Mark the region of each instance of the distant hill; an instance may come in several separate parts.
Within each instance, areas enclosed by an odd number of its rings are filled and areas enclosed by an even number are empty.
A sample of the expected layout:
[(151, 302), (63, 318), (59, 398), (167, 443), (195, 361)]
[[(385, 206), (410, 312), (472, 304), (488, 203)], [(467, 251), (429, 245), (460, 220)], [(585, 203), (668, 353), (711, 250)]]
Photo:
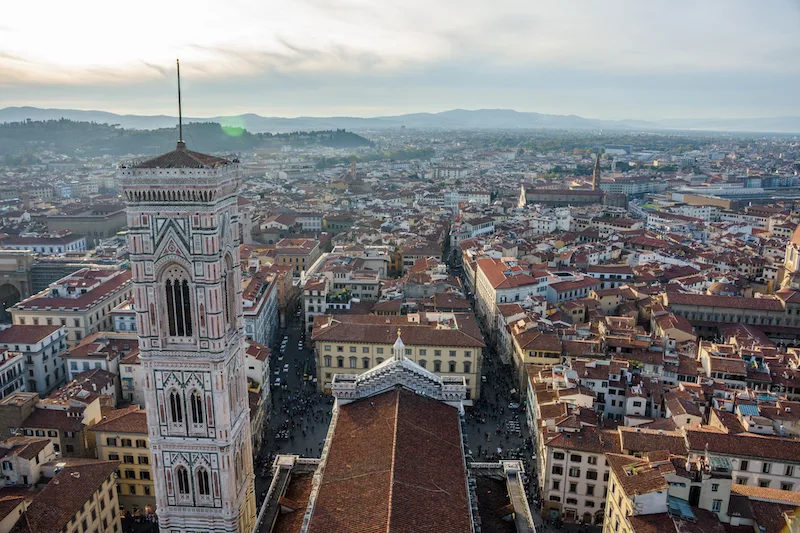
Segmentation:
[[(177, 134), (175, 126), (150, 130), (127, 128), (96, 122), (81, 122), (62, 118), (57, 120), (36, 120), (0, 123), (0, 156), (52, 150), (58, 153), (90, 156), (107, 155), (150, 154), (161, 153), (174, 149)], [(231, 152), (261, 148), (277, 148), (288, 145), (294, 147), (317, 146), (346, 149), (372, 146), (373, 142), (356, 134), (342, 130), (313, 131), (276, 134), (268, 133), (252, 133), (243, 128), (225, 127), (215, 122), (202, 122), (184, 124), (184, 137), (193, 150), (211, 152)]]
[[(298, 117), (294, 118), (266, 117), (251, 113), (243, 115), (187, 118), (187, 122), (212, 122), (227, 126), (244, 128), (253, 133), (287, 133), (297, 131), (313, 131), (342, 129), (359, 131), (393, 128), (454, 129), (476, 128), (495, 129), (541, 129), (594, 130), (601, 129), (625, 131), (642, 130), (658, 131), (673, 130), (730, 131), (789, 133), (800, 133), (800, 117), (701, 119), (673, 119), (654, 121), (628, 120), (605, 120), (586, 118), (574, 115), (556, 115), (517, 111), (509, 109), (488, 109), (470, 110), (456, 109), (437, 113), (418, 113), (368, 118), (348, 117)], [(174, 127), (177, 118), (163, 115), (149, 116), (121, 115), (100, 111), (87, 111), (63, 109), (44, 109), (32, 107), (8, 107), (0, 110), (0, 122), (17, 122), (27, 120), (53, 120), (64, 118), (75, 121), (94, 122), (119, 126), (126, 129), (157, 129)]]

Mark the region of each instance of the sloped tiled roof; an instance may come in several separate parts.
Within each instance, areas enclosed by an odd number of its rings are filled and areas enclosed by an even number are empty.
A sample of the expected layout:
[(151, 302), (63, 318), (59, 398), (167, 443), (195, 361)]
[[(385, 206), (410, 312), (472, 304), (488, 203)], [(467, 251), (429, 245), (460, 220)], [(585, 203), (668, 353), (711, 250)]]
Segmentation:
[(155, 157), (137, 164), (132, 168), (150, 169), (161, 168), (206, 168), (219, 166), (229, 164), (228, 160), (218, 157), (188, 150), (183, 143), (179, 142), (175, 150)]
[(404, 389), (396, 389), (373, 397), (345, 405), (340, 408), (328, 454), (322, 469), (322, 479), (308, 531), (314, 533), (337, 531), (407, 533), (422, 531), (436, 531), (440, 533), (459, 533), (472, 530), (458, 412), (455, 408)]

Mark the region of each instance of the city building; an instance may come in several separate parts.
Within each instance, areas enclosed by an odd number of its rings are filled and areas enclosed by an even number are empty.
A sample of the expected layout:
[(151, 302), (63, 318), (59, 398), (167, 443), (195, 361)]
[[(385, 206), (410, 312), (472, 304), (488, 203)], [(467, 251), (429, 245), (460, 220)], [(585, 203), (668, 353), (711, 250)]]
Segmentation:
[(62, 254), (82, 251), (86, 251), (86, 237), (79, 235), (75, 235), (68, 231), (62, 231), (61, 233), (54, 235), (22, 237), (24, 236), (8, 238), (2, 242), (3, 248), (22, 250), (31, 250), (40, 254)]
[(89, 247), (94, 247), (100, 240), (115, 236), (127, 223), (124, 206), (118, 205), (99, 205), (80, 206), (60, 214), (47, 216), (47, 228), (49, 232), (54, 233), (69, 230), (73, 233), (86, 236)]
[(390, 357), (399, 332), (405, 344), (404, 352), (406, 357), (428, 371), (441, 376), (463, 376), (467, 386), (467, 404), (480, 397), (480, 380), (484, 343), (477, 321), (472, 313), (417, 313), (403, 316), (349, 315), (328, 315), (315, 319), (312, 337), (317, 362), (318, 382), (321, 390), (330, 390), (333, 374), (348, 374), (357, 375), (378, 366)]
[(56, 459), (56, 453), (53, 448), (52, 442), (47, 438), (37, 437), (13, 436), (0, 441), (0, 468), (2, 468), (2, 477), (0, 477), (0, 485), (4, 487), (26, 487), (33, 486), (41, 481), (43, 464)]
[(53, 479), (40, 492), (33, 495), (32, 500), (10, 532), (15, 533), (44, 533), (81, 532), (115, 533), (122, 531), (121, 515), (116, 485), (116, 474), (119, 461), (84, 460), (56, 459), (44, 465), (45, 476)]
[(135, 514), (138, 509), (144, 515), (152, 514), (155, 510), (155, 494), (152, 467), (150, 459), (146, 413), (137, 406), (108, 411), (101, 421), (91, 427), (95, 440), (97, 459), (120, 462), (117, 487), (120, 506), (127, 512)]
[(0, 399), (4, 398), (16, 392), (21, 392), (26, 390), (26, 378), (24, 370), (24, 359), (21, 353), (10, 352), (6, 349), (0, 349)]
[(113, 326), (111, 311), (132, 296), (131, 272), (126, 270), (100, 270), (82, 269), (50, 285), (48, 289), (26, 299), (12, 306), (10, 310), (13, 324), (28, 325), (64, 326), (67, 333), (66, 340), (68, 345), (72, 346), (87, 336), (98, 331), (111, 330)]
[(321, 252), (318, 241), (311, 239), (294, 239), (286, 238), (280, 240), (276, 245), (276, 258), (277, 264), (291, 266), (295, 277), (299, 277), (301, 273), (311, 267), (320, 256)]
[(256, 516), (253, 477), (251, 431), (243, 346), (243, 329), (237, 193), (242, 182), (238, 162), (190, 151), (181, 140), (174, 151), (118, 169), (121, 189), (128, 204), (129, 249), (135, 289), (140, 358), (145, 376), (145, 400), (155, 492), (160, 528), (169, 531), (252, 531)]
[(32, 325), (13, 325), (0, 331), (0, 348), (19, 353), (24, 357), (25, 365), (25, 372), (27, 381), (25, 390), (37, 393), (41, 396), (46, 396), (65, 383), (67, 374), (65, 363), (61, 356), (67, 348), (66, 341), (66, 328), (62, 326)]
[(73, 380), (81, 373), (94, 369), (101, 369), (117, 376), (121, 375), (119, 368), (121, 359), (125, 357), (138, 347), (136, 333), (120, 333), (109, 331), (100, 331), (86, 337), (63, 353), (62, 357), (67, 365), (68, 379)]
[(274, 341), (279, 322), (278, 307), (278, 290), (276, 280), (277, 274), (268, 271), (268, 267), (264, 267), (245, 280), (242, 294), (244, 314), (244, 327), (245, 337), (261, 344), (270, 345)]

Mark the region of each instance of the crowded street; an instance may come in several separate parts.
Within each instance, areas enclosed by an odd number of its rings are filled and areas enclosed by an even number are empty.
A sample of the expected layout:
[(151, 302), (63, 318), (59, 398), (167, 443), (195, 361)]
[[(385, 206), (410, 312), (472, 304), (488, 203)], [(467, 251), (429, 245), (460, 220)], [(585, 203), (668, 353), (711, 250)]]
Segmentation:
[[(256, 498), (259, 506), (269, 487), (272, 461), (277, 454), (296, 454), (306, 457), (319, 458), (330, 421), (333, 397), (320, 394), (314, 379), (316, 372), (313, 352), (308, 344), (310, 335), (304, 333), (298, 317), (292, 316), (288, 328), (282, 331), (277, 341), (279, 345), (288, 335), (283, 354), (279, 346), (273, 348), (270, 365), (272, 400), (271, 413), (263, 434), (263, 443), (254, 466), (256, 478)], [(280, 384), (276, 385), (277, 378)]]

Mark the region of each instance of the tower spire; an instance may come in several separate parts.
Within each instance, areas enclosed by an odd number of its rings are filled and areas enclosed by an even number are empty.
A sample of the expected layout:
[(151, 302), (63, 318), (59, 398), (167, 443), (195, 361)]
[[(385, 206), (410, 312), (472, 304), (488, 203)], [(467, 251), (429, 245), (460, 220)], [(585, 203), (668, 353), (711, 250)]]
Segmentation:
[(183, 140), (182, 131), (182, 106), (181, 97), (180, 74), (180, 68), (179, 59), (176, 59), (177, 72), (178, 92), (179, 124), (179, 138), (177, 148), (180, 149), (185, 149), (185, 144)]

